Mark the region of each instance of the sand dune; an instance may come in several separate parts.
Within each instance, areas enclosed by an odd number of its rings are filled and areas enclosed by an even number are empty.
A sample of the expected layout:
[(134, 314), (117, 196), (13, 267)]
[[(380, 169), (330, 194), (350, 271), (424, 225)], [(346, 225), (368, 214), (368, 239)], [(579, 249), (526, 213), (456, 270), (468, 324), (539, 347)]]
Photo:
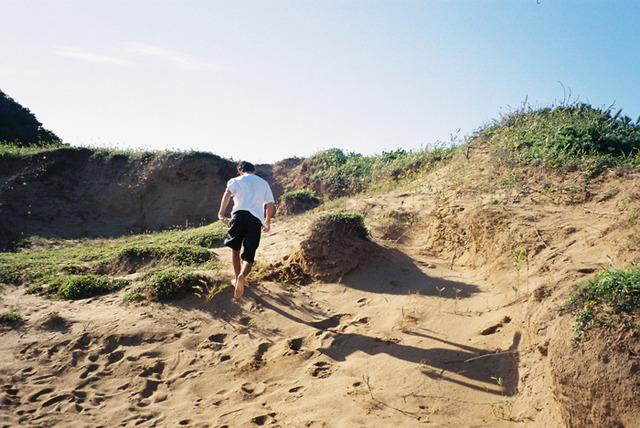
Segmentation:
[[(311, 237), (315, 213), (274, 220), (273, 231), (265, 235), (258, 255), (260, 267), (250, 278), (243, 299), (235, 301), (230, 288), (207, 303), (193, 295), (168, 304), (122, 304), (120, 293), (77, 301), (56, 301), (23, 294), (25, 289), (6, 285), (2, 289), (1, 308), (14, 307), (26, 316), (23, 326), (0, 331), (0, 426), (67, 427), (157, 426), (222, 427), (401, 427), (446, 426), (456, 427), (569, 426), (584, 404), (591, 420), (610, 421), (614, 418), (625, 426), (634, 426), (636, 387), (614, 380), (619, 371), (637, 380), (638, 353), (631, 352), (618, 367), (608, 367), (601, 355), (618, 352), (603, 345), (592, 352), (569, 347), (572, 319), (556, 311), (574, 285), (611, 263), (622, 266), (639, 257), (638, 248), (628, 244), (631, 230), (621, 219), (639, 206), (637, 198), (623, 204), (637, 189), (637, 179), (629, 177), (623, 186), (615, 176), (601, 181), (592, 191), (601, 192), (614, 185), (621, 188), (619, 196), (604, 203), (548, 204), (535, 191), (528, 195), (484, 195), (455, 191), (442, 170), (428, 181), (411, 188), (344, 200), (343, 207), (365, 213), (373, 241), (344, 263), (348, 268), (331, 280), (319, 280), (310, 273), (306, 285), (284, 284), (262, 278), (258, 272), (285, 266), (301, 248), (329, 248), (336, 243)], [(591, 393), (591, 402), (570, 403), (590, 372), (602, 379), (602, 395)], [(513, 241), (518, 235), (528, 250), (528, 259), (516, 265)], [(214, 249), (222, 261), (230, 256), (225, 248)], [(435, 185), (448, 192), (448, 200), (439, 199)], [(606, 397), (623, 384), (626, 394)], [(638, 338), (625, 342), (638, 352)], [(227, 263), (221, 275), (231, 277), (231, 268)]]

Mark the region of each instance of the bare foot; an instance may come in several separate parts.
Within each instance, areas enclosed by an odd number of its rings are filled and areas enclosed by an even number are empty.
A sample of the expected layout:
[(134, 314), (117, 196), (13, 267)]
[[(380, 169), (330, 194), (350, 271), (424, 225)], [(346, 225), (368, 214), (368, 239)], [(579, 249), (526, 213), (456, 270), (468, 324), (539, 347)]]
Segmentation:
[(244, 290), (245, 284), (245, 280), (244, 276), (240, 275), (237, 279), (234, 285), (235, 289), (234, 296), (235, 299), (239, 299), (242, 297)]

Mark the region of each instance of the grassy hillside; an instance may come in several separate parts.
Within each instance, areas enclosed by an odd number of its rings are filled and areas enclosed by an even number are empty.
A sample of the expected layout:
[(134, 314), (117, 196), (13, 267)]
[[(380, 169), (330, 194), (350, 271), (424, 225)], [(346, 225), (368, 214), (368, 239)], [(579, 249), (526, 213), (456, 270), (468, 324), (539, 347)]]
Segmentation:
[[(554, 173), (579, 172), (584, 185), (607, 168), (640, 170), (640, 126), (621, 114), (581, 104), (536, 110), (526, 107), (500, 118), (477, 132), (461, 145), (445, 148), (427, 148), (415, 151), (398, 150), (374, 156), (365, 156), (336, 149), (326, 150), (304, 160), (299, 172), (308, 188), (306, 198), (315, 198), (311, 190), (323, 195), (326, 201), (363, 192), (374, 192), (405, 186), (448, 163), (455, 157), (468, 157), (470, 150), (486, 150), (490, 163), (501, 170), (498, 184), (491, 176), (478, 188), (481, 192), (492, 193), (500, 188), (529, 187), (525, 171), (517, 168), (535, 166)], [(188, 229), (180, 234), (174, 231), (155, 235), (134, 235), (117, 244), (99, 240), (75, 241), (56, 240), (41, 246), (37, 238), (25, 241), (17, 254), (6, 253), (0, 257), (0, 281), (31, 285), (30, 290), (42, 292), (44, 284), (49, 285), (46, 292), (56, 294), (69, 275), (79, 276), (100, 273), (122, 273), (104, 268), (108, 265), (143, 264), (145, 259), (166, 268), (175, 265), (192, 265), (197, 269), (210, 259), (204, 255), (196, 255), (198, 246), (211, 247), (222, 238), (220, 227), (213, 229)], [(141, 159), (144, 164), (153, 163), (158, 156), (153, 153), (133, 153), (96, 150), (89, 159)], [(5, 146), (4, 156), (18, 156), (23, 148)], [(283, 202), (299, 195), (300, 189), (284, 195)], [(100, 292), (119, 288), (107, 285), (96, 289)], [(547, 187), (548, 194), (563, 190)], [(40, 153), (31, 146), (32, 156)], [(145, 182), (138, 182), (135, 186), (144, 187)], [(614, 194), (599, 196), (603, 200)], [(572, 192), (582, 192), (576, 188)]]

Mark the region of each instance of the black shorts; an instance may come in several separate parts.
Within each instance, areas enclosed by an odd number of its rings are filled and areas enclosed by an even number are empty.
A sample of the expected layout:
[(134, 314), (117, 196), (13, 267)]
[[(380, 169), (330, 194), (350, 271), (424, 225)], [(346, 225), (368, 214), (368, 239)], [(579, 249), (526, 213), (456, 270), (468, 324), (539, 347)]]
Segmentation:
[(228, 235), (224, 242), (225, 245), (237, 251), (242, 250), (241, 256), (242, 260), (253, 263), (255, 258), (255, 254), (260, 242), (262, 226), (262, 222), (248, 211), (241, 210), (233, 213), (233, 216), (229, 224)]

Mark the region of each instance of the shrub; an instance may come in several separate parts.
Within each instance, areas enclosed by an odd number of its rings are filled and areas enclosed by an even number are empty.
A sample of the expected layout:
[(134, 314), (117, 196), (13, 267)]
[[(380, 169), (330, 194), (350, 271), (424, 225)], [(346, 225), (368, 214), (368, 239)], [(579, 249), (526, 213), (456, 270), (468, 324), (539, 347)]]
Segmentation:
[(528, 163), (540, 162), (552, 165), (563, 165), (578, 168), (585, 158), (596, 157), (600, 159), (600, 167), (630, 160), (637, 161), (640, 148), (640, 124), (622, 115), (620, 111), (613, 115), (610, 109), (597, 109), (585, 104), (564, 105), (555, 107), (548, 107), (535, 110), (524, 104), (520, 109), (501, 118), (477, 133), (471, 140), (479, 139), (491, 141), (497, 158)]
[(122, 248), (118, 252), (116, 256), (119, 260), (136, 259), (153, 259), (166, 260), (181, 265), (189, 265), (205, 263), (216, 256), (206, 249), (199, 246), (180, 244), (171, 244), (166, 246), (143, 244), (133, 244)]
[(595, 325), (612, 326), (616, 324), (623, 324), (638, 328), (638, 325), (631, 323), (623, 316), (625, 313), (636, 312), (640, 309), (640, 266), (627, 270), (612, 269), (604, 271), (592, 279), (580, 285), (570, 296), (563, 306), (563, 310), (569, 310), (576, 318), (573, 342), (578, 342), (583, 338), (586, 331)]
[(320, 203), (321, 199), (316, 196), (311, 190), (304, 189), (302, 190), (291, 191), (286, 193), (281, 197), (285, 200), (293, 200), (307, 202)]
[(144, 280), (145, 284), (145, 288), (148, 292), (153, 300), (160, 301), (173, 300), (184, 296), (195, 287), (200, 285), (203, 280), (201, 276), (195, 274), (191, 271), (183, 268), (170, 268), (159, 272), (155, 272), (145, 275)]
[(18, 312), (12, 311), (8, 311), (6, 312), (0, 313), (0, 323), (3, 324), (16, 324), (21, 322), (22, 321), (22, 317)]
[(179, 265), (195, 265), (204, 263), (215, 257), (213, 253), (202, 247), (190, 245), (174, 245), (165, 249), (165, 254), (167, 258)]
[(123, 279), (111, 279), (105, 276), (89, 275), (84, 276), (67, 276), (62, 278), (56, 282), (57, 294), (62, 297), (68, 299), (77, 299), (86, 298), (108, 293), (120, 289), (128, 284), (128, 281)]
[(22, 106), (0, 90), (0, 141), (5, 145), (20, 147), (28, 146), (43, 147), (54, 145), (62, 145), (61, 139), (52, 132), (43, 128), (41, 123), (36, 119), (35, 115), (26, 108)]
[(322, 200), (319, 198), (310, 190), (301, 190), (291, 191), (282, 195), (281, 200), (281, 209), (284, 214), (298, 214), (315, 208), (321, 204)]
[(452, 146), (448, 148), (423, 149), (416, 151), (407, 151), (400, 149), (373, 156), (365, 156), (355, 153), (345, 154), (341, 149), (332, 149), (320, 152), (305, 161), (303, 167), (311, 173), (310, 186), (320, 193), (332, 196), (346, 196), (361, 192), (384, 183), (397, 183), (404, 178), (410, 178), (421, 171), (427, 171), (437, 163), (450, 158), (457, 148)]
[(122, 300), (125, 302), (129, 302), (140, 301), (144, 299), (145, 295), (145, 289), (146, 289), (144, 285), (138, 285), (134, 287), (124, 293)]
[(0, 264), (0, 283), (10, 283), (14, 284), (19, 282), (19, 275), (13, 267), (8, 265)]

